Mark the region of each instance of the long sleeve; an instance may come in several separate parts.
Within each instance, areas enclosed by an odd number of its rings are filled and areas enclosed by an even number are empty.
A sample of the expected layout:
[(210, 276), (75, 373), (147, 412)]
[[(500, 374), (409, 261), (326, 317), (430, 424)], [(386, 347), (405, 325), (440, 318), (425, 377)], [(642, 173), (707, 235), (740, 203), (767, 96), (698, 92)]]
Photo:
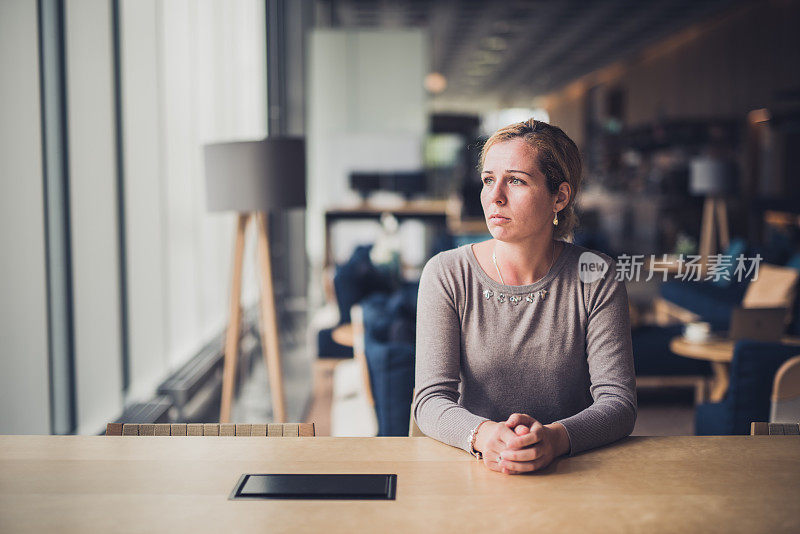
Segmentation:
[(421, 277), (418, 300), (415, 383), (414, 416), (418, 426), (427, 435), (450, 445), (467, 450), (470, 432), (481, 422), (488, 419), (473, 414), (459, 404), (461, 345), (461, 328), (455, 286), (441, 267), (441, 256), (435, 256), (426, 264)]
[(586, 330), (586, 354), (590, 378), (590, 393), (594, 402), (588, 407), (574, 415), (557, 421), (566, 427), (571, 447), (571, 455), (621, 439), (631, 433), (635, 424), (637, 409), (634, 368), (627, 294), (624, 283), (615, 279), (614, 262), (606, 256), (610, 268), (605, 277), (590, 284), (587, 302), (588, 322)]

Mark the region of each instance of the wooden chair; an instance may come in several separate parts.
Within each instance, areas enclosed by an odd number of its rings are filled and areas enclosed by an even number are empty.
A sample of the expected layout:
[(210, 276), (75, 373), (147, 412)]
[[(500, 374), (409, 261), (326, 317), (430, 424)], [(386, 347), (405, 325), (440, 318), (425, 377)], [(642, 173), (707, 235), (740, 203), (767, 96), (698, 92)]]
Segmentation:
[(768, 435), (772, 436), (777, 435), (800, 436), (800, 425), (797, 423), (778, 423), (756, 422), (751, 422), (751, 435)]
[(105, 436), (219, 436), (252, 437), (315, 437), (315, 423), (250, 424), (214, 423), (148, 424), (108, 423)]
[(792, 358), (783, 363), (776, 373), (773, 384), (771, 400), (770, 423), (795, 423), (800, 422), (800, 355)]
[(361, 306), (357, 304), (352, 306), (350, 312), (351, 316), (353, 349), (354, 358), (361, 371), (364, 390), (367, 399), (370, 405), (374, 407), (374, 400), (369, 372), (369, 368), (366, 356), (365, 345), (365, 336), (363, 316), (363, 310)]
[(787, 308), (787, 315), (791, 310), (795, 299), (798, 279), (800, 275), (797, 270), (793, 268), (762, 263), (759, 267), (758, 278), (749, 284), (742, 301), (742, 308)]

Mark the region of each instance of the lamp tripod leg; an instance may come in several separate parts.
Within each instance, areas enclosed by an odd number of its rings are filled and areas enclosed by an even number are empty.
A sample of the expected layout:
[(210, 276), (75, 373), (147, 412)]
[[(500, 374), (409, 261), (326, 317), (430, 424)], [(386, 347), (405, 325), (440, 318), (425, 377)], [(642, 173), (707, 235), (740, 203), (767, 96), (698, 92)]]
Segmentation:
[(725, 200), (719, 197), (716, 202), (716, 215), (718, 226), (719, 240), (721, 249), (727, 249), (729, 245), (730, 241), (728, 220), (727, 207)]
[(281, 366), (281, 359), (274, 291), (270, 255), (270, 249), (266, 213), (257, 213), (256, 218), (258, 241), (258, 252), (259, 274), (261, 289), (260, 307), (261, 311), (261, 325), (262, 349), (269, 378), (273, 409), (273, 420), (277, 423), (286, 423), (286, 415)]
[(246, 226), (250, 217), (249, 213), (243, 213), (238, 216), (235, 239), (233, 270), (231, 288), (229, 315), (229, 322), (226, 334), (224, 359), (222, 392), (220, 410), (220, 423), (230, 422), (231, 410), (235, 386), (238, 358), (239, 340), (241, 325), (241, 297), (242, 273)]
[(701, 229), (700, 248), (699, 252), (701, 256), (701, 260), (704, 264), (708, 262), (708, 258), (713, 252), (715, 245), (715, 227), (714, 223), (715, 213), (715, 198), (707, 197), (704, 202), (704, 207), (703, 211)]

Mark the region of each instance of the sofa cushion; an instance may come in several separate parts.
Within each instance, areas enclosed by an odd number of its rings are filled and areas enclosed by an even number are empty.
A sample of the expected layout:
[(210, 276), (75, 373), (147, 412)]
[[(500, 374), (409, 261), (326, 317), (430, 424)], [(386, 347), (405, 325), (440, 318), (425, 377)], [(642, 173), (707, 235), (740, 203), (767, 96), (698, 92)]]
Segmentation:
[(364, 319), (365, 335), (381, 342), (402, 342), (411, 344), (415, 343), (416, 310), (418, 283), (405, 283), (398, 290), (390, 294), (382, 293), (374, 293), (361, 301)]
[(695, 435), (729, 435), (734, 433), (732, 419), (733, 411), (725, 401), (718, 403), (707, 403), (701, 404), (696, 407), (695, 418)]
[(360, 305), (362, 310), (365, 338), (377, 341), (384, 342), (388, 341), (388, 332), (394, 317), (387, 313), (387, 304), (391, 296), (386, 293), (374, 293), (361, 300)]
[(350, 308), (367, 296), (375, 292), (389, 292), (395, 287), (395, 281), (390, 274), (374, 266), (371, 261), (369, 255), (372, 245), (358, 246), (348, 261), (337, 267), (334, 277), (334, 288), (340, 315), (340, 324), (351, 323)]
[[(792, 320), (787, 331), (787, 334), (793, 336), (800, 336), (800, 295), (796, 294), (792, 311)], [(800, 271), (800, 253), (793, 255), (786, 264), (786, 266)], [(800, 293), (799, 289), (798, 293)]]
[(406, 343), (380, 342), (367, 338), (365, 342), (365, 350), (378, 424), (378, 436), (408, 436), (410, 411), (414, 381), (415, 358), (413, 345)]
[(726, 265), (722, 272), (726, 273), (728, 277), (721, 277), (710, 282), (719, 287), (725, 288), (735, 283), (735, 278), (734, 274), (737, 261), (737, 257), (741, 254), (745, 254), (747, 250), (747, 245), (746, 241), (740, 238), (735, 238), (730, 241), (728, 246), (722, 254), (730, 257), (731, 261), (730, 265)]

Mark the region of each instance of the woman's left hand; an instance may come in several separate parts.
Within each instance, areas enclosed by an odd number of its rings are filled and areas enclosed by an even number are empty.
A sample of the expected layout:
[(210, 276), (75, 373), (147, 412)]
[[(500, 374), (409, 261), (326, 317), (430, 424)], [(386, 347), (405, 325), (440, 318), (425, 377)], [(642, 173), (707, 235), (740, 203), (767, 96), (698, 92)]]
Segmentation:
[(559, 423), (543, 425), (532, 417), (526, 414), (514, 413), (504, 424), (514, 431), (518, 437), (509, 442), (505, 450), (500, 453), (501, 462), (500, 466), (505, 474), (518, 474), (538, 470), (547, 466), (557, 457), (569, 452), (569, 439), (565, 427)]

